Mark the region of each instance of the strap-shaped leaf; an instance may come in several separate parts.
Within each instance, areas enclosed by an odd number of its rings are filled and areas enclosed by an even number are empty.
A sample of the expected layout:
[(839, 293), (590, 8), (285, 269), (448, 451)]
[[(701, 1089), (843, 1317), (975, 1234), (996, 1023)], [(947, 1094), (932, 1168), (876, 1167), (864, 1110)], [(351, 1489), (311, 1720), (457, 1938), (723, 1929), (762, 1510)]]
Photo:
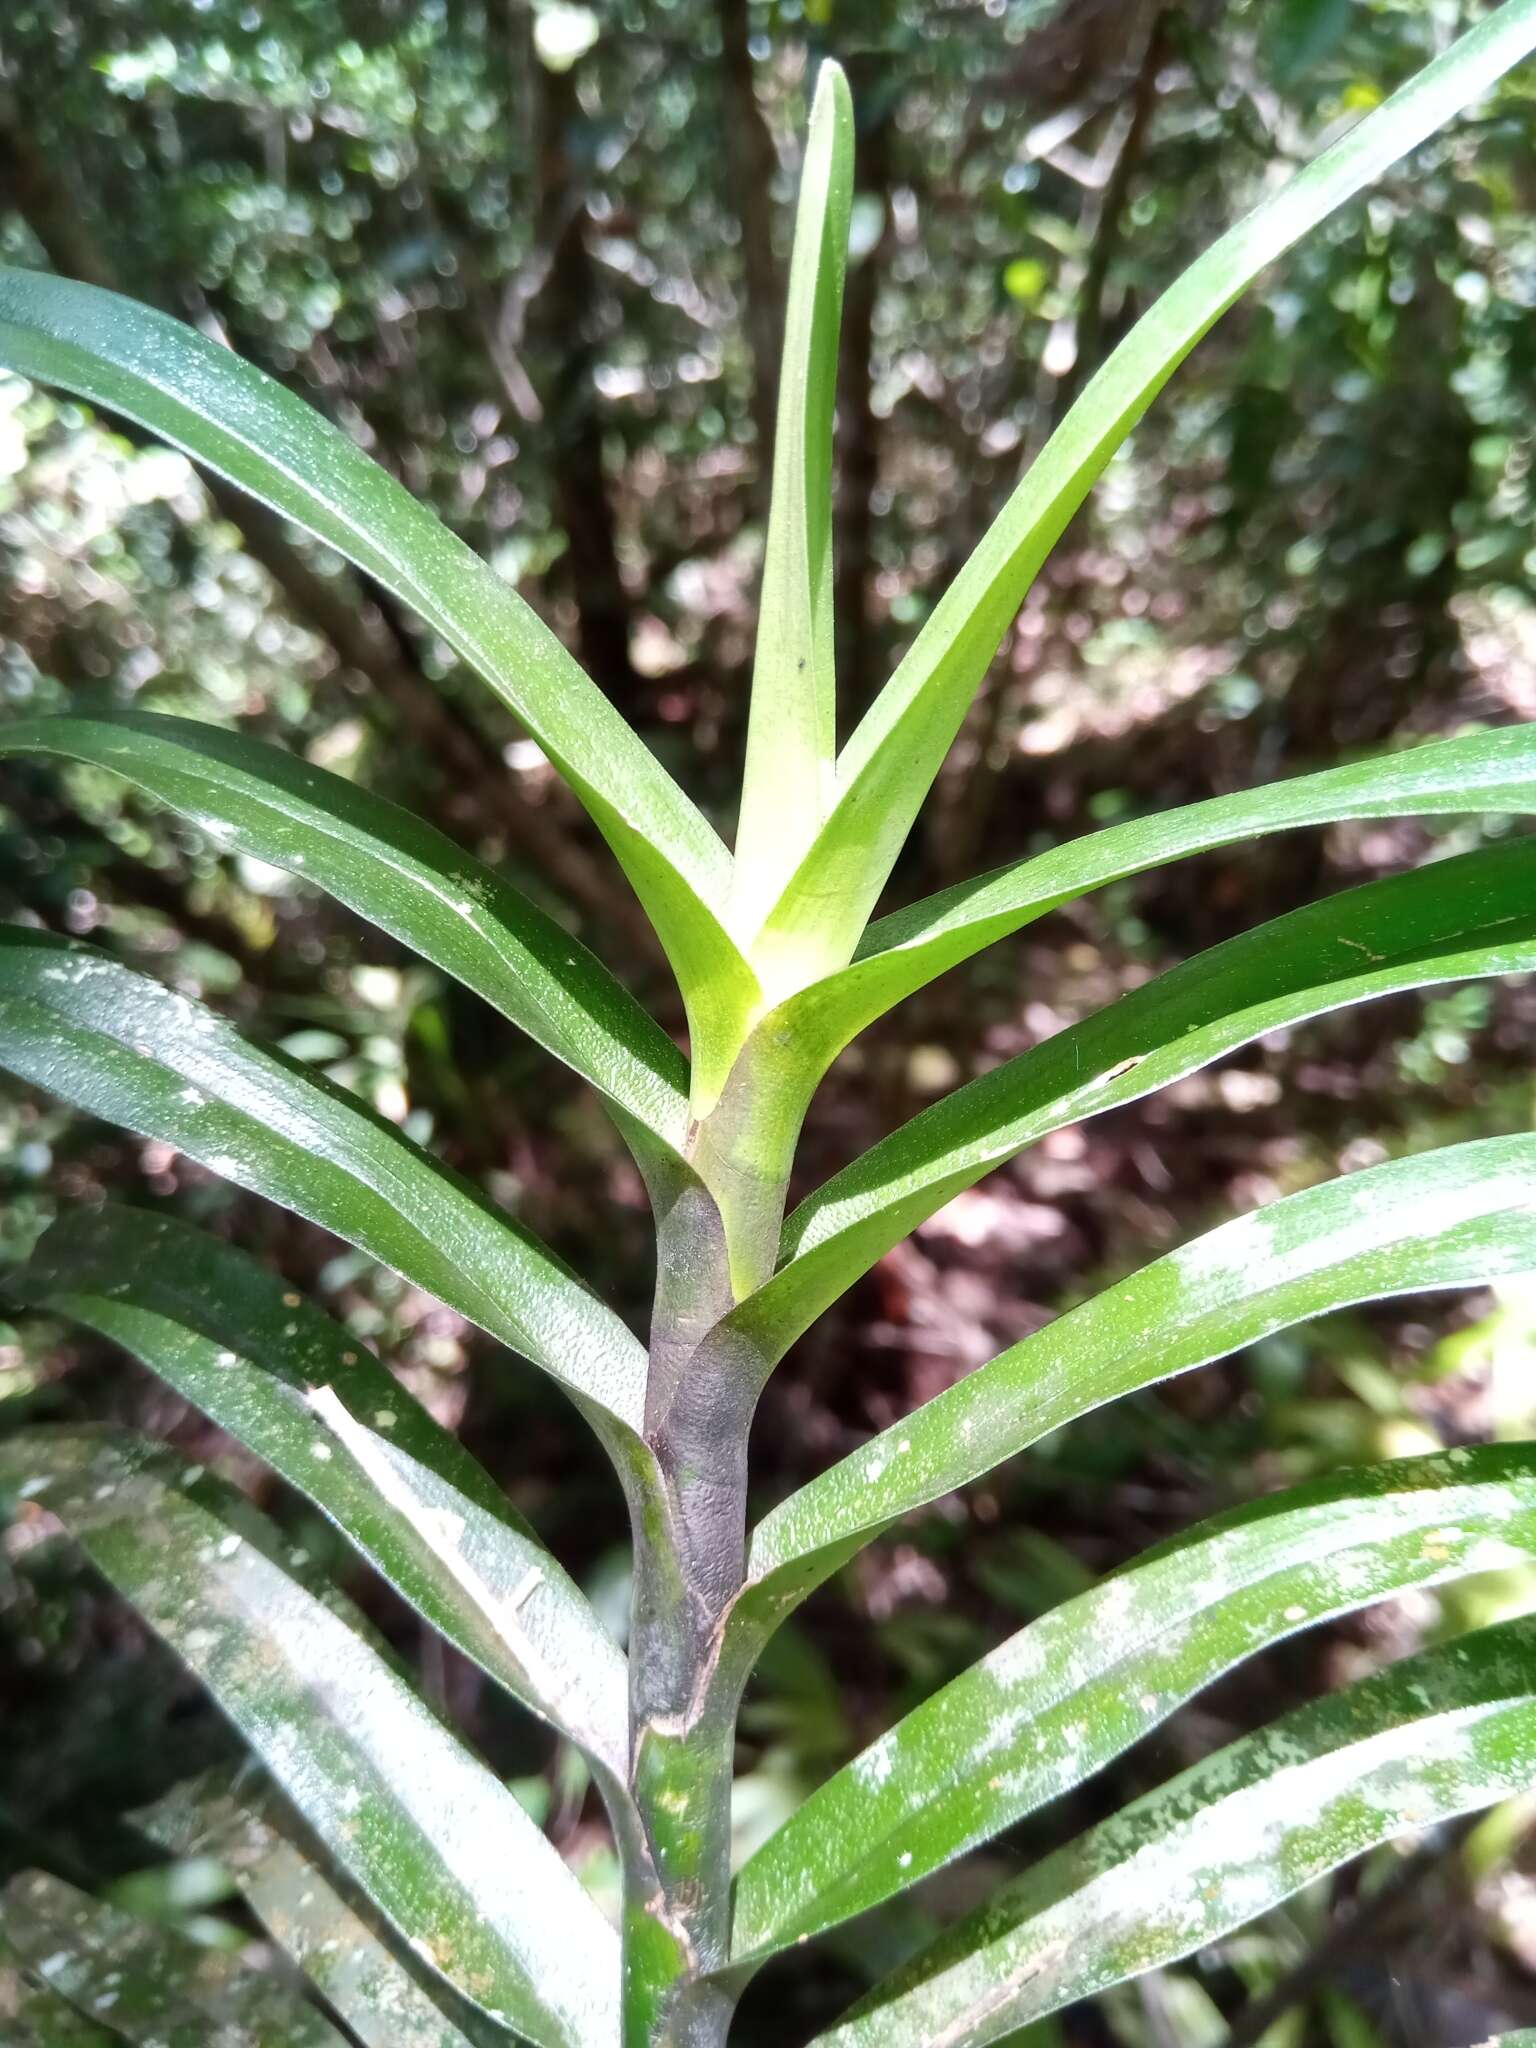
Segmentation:
[(929, 897), (868, 927), (852, 964), (781, 1003), (756, 1028), (754, 1043), (788, 1035), (798, 1060), (821, 1071), (869, 1023), (934, 978), (1042, 915), (1103, 886), (1199, 853), (1273, 832), (1358, 818), (1486, 812), (1528, 814), (1536, 810), (1536, 726), (1525, 725), (1439, 742), (1209, 800), (1112, 826)]
[(644, 1354), (631, 1334), (532, 1234), (494, 1210), (485, 1198), (349, 1094), (273, 1051), (256, 1048), (213, 1012), (90, 949), (71, 946), (35, 931), (0, 930), (0, 1064), (91, 1112), (170, 1143), (210, 1168), (336, 1232), (464, 1314), (548, 1371), (588, 1406), (635, 1428), (643, 1408)]
[[(1333, 1476), (1217, 1518), (1188, 1533), (1170, 1552), (1139, 1561), (1034, 1622), (932, 1697), (821, 1787), (744, 1866), (737, 1884), (733, 1962), (752, 1963), (874, 1906), (1091, 1776), (1236, 1663), (1304, 1627), (1402, 1592), (1480, 1571), (1524, 1567), (1536, 1556), (1536, 1447), (1525, 1445), (1452, 1452)], [(1536, 1258), (1535, 1211), (1529, 1249)]]
[(9, 1295), (75, 1318), (121, 1344), (307, 1496), (436, 1630), (590, 1754), (608, 1798), (624, 1798), (627, 1682), (623, 1657), (577, 1587), (511, 1509), (484, 1470), (349, 1333), (245, 1254), (173, 1219), (112, 1206), (70, 1213), (46, 1233), (26, 1266), (6, 1280)]
[(835, 780), (836, 716), (832, 602), (832, 468), (836, 373), (853, 182), (853, 112), (846, 79), (837, 63), (825, 61), (819, 74), (805, 150), (792, 256), (753, 687), (733, 886), (733, 922), (743, 934), (754, 932), (814, 838), (831, 804)]
[(783, 1237), (787, 1264), (722, 1323), (714, 1342), (739, 1343), (764, 1362), (775, 1357), (853, 1280), (950, 1197), (1047, 1133), (1147, 1094), (1270, 1031), (1378, 995), (1459, 979), (1516, 973), (1536, 967), (1536, 841), (1521, 840), (1444, 861), (1311, 904), (1198, 955), (933, 1105), (823, 1185), (788, 1219)]
[[(34, 1870), (13, 1878), (0, 1895), (0, 1925), (10, 1946), (51, 1990), (81, 2014), (111, 2027), (113, 2037), (146, 2048), (266, 2048), (346, 2048), (342, 2036), (322, 2013), (275, 1973), (248, 1968), (238, 1957), (205, 1948), (107, 1905), (55, 1877)], [(63, 2028), (41, 2039), (63, 2048), (72, 2038)], [(8, 2030), (0, 2037), (10, 2046), (15, 2039)]]
[(584, 947), (502, 878), (404, 809), (278, 748), (193, 720), (141, 712), (106, 717), (64, 716), (0, 726), (0, 753), (56, 756), (107, 768), (204, 827), (225, 848), (301, 875), (463, 983), (589, 1081), (675, 1155), (685, 1139), (688, 1119), (686, 1063), (672, 1042)]
[(1287, 1326), (1360, 1302), (1400, 1294), (1475, 1285), (1536, 1267), (1536, 1137), (1525, 1135), (1468, 1143), (1364, 1170), (1298, 1193), (1216, 1228), (1133, 1274), (1004, 1352), (819, 1476), (765, 1517), (751, 1538), (748, 1586), (733, 1624), (745, 1637), (771, 1625), (891, 1521), (962, 1486), (1040, 1439), (1117, 1398), (1214, 1360)]
[(347, 1895), (336, 1879), (296, 1839), (276, 1801), (253, 1786), (239, 1793), (212, 1775), (182, 1783), (154, 1807), (133, 1816), (147, 1835), (179, 1856), (213, 1856), (229, 1870), (248, 1906), (280, 1947), (321, 1993), (365, 2048), (506, 2048), (512, 2037), (469, 2008), (453, 2018), (442, 2007), (450, 1995), (428, 1972), (413, 1967), (364, 1904)]
[(1407, 1660), (1233, 1744), (1085, 1835), (1004, 1889), (859, 2004), (845, 2023), (818, 2037), (818, 2048), (980, 2048), (1071, 2002), (1188, 1955), (1258, 1916), (1333, 1868), (1381, 1842), (1527, 1790), (1536, 1766), (1536, 1627), (1525, 1620), (1474, 1634)]
[(497, 1779), (450, 1734), (395, 1672), (335, 1613), (288, 1575), (249, 1535), (249, 1511), (227, 1518), (228, 1490), (144, 1441), (96, 1432), (39, 1429), (0, 1446), (0, 1485), (55, 1512), (95, 1564), (198, 1676), (324, 1846), (426, 1963), (491, 2016), (545, 2048), (581, 2048), (617, 2036), (618, 1939), (562, 1860)]
[(831, 957), (849, 959), (908, 830), (999, 644), (1046, 556), (1114, 452), (1184, 357), (1261, 271), (1328, 215), (1479, 96), (1536, 46), (1536, 0), (1509, 0), (1208, 249), (1142, 318), (1089, 383), (918, 635), (911, 649), (851, 738), (838, 764), (838, 802), (754, 945), (754, 958), (771, 1000), (790, 993), (804, 980), (801, 929), (815, 922)]
[(136, 421), (329, 545), (414, 609), (513, 709), (580, 797), (627, 872), (673, 963), (689, 1009), (697, 1064), (727, 1058), (756, 994), (755, 980), (724, 928), (732, 863), (716, 835), (615, 709), (527, 605), (436, 518), (342, 432), (278, 383), (188, 326), (116, 294), (42, 273), (0, 270), (0, 364)]

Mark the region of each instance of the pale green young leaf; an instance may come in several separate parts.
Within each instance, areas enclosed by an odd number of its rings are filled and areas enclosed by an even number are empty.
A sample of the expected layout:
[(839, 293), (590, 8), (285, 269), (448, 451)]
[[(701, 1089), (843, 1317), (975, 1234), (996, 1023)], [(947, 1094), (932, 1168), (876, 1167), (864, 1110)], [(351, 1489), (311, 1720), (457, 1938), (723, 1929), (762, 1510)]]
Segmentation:
[(582, 1286), (539, 1240), (350, 1094), (281, 1055), (252, 1045), (215, 1013), (98, 953), (31, 930), (0, 929), (0, 1065), (88, 1111), (174, 1145), (189, 1157), (354, 1243), (544, 1368), (592, 1413), (633, 1431), (643, 1412), (645, 1353), (617, 1317)]
[(1190, 350), (1260, 272), (1317, 224), (1486, 91), (1536, 47), (1536, 0), (1508, 0), (1208, 249), (1165, 293), (1098, 370), (932, 614), (839, 758), (837, 802), (754, 945), (754, 959), (770, 1003), (780, 1000), (822, 972), (828, 959), (850, 959), (910, 826), (1006, 631), (1046, 556), (1116, 449)]
[[(1199, 1526), (1164, 1553), (1142, 1559), (1023, 1629), (916, 1709), (821, 1787), (748, 1862), (737, 1881), (732, 1964), (751, 1964), (880, 1903), (1090, 1777), (1235, 1664), (1305, 1627), (1420, 1587), (1484, 1571), (1529, 1568), (1536, 1555), (1536, 1448), (1525, 1444), (1460, 1451), (1349, 1472), (1266, 1499)], [(1536, 1259), (1536, 1209), (1528, 1212), (1529, 1254)]]
[(1536, 1267), (1536, 1136), (1475, 1141), (1363, 1170), (1290, 1196), (1218, 1227), (1137, 1271), (999, 1355), (823, 1473), (768, 1514), (751, 1538), (747, 1584), (732, 1627), (756, 1638), (890, 1522), (961, 1487), (1055, 1431), (1112, 1401), (1227, 1355), (1277, 1330), (1369, 1299), (1485, 1283)]
[(119, 712), (110, 716), (60, 716), (0, 726), (0, 754), (53, 756), (109, 769), (204, 828), (221, 848), (283, 868), (326, 891), (471, 989), (596, 1087), (674, 1159), (685, 1141), (688, 1121), (686, 1063), (671, 1041), (584, 946), (507, 882), (414, 815), (337, 775), (259, 741), (186, 718)]
[(1520, 973), (1536, 967), (1536, 840), (1516, 840), (1347, 891), (1255, 928), (1178, 966), (934, 1104), (823, 1185), (787, 1220), (780, 1271), (725, 1319), (711, 1342), (742, 1348), (766, 1365), (869, 1266), (950, 1198), (1047, 1133), (1140, 1097), (1275, 1029), (1380, 995), (1460, 979)]
[(1032, 920), (1090, 890), (1181, 857), (1265, 833), (1354, 817), (1489, 811), (1518, 814), (1536, 809), (1536, 727), (1525, 726), (1468, 736), (1127, 822), (947, 890), (869, 927), (853, 962), (785, 999), (755, 1024), (699, 1145), (712, 1185), (733, 1216), (739, 1297), (762, 1285), (772, 1272), (782, 1196), (806, 1111), (832, 1059), (871, 1021), (941, 973)]
[[(81, 2032), (73, 2037), (60, 2012), (53, 2015), (55, 2031), (36, 2037), (50, 2048), (84, 2048), (92, 2039), (86, 2020), (109, 2027), (108, 2039), (145, 2048), (301, 2048), (348, 2048), (342, 2035), (290, 1980), (249, 1966), (237, 1955), (196, 1945), (180, 1935), (131, 1916), (42, 1871), (29, 1871), (14, 1877), (0, 1894), (0, 1926), (10, 1947), (59, 2001), (74, 2009)], [(29, 2035), (14, 2036), (7, 2027), (0, 2035), (7, 2048), (27, 2048)]]
[(701, 1083), (722, 1076), (757, 996), (755, 979), (725, 930), (732, 862), (714, 832), (569, 653), (511, 588), (345, 434), (279, 384), (192, 328), (119, 295), (42, 273), (0, 270), (0, 364), (45, 385), (59, 387), (139, 423), (338, 551), (416, 611), (516, 713), (584, 803), (623, 866), (669, 955), (687, 1003)]
[(201, 1680), (319, 1840), (423, 1961), (494, 2019), (545, 2048), (586, 2048), (617, 2033), (619, 1996), (617, 1938), (568, 1868), (508, 1791), (445, 1727), (348, 1623), (286, 1573), (251, 1535), (249, 1510), (232, 1514), (227, 1491), (157, 1446), (110, 1433), (51, 1429), (23, 1433), (0, 1446), (0, 1486), (55, 1513), (98, 1568)]
[(820, 69), (805, 150), (790, 273), (768, 525), (732, 897), (732, 923), (745, 939), (755, 931), (817, 833), (831, 804), (835, 777), (836, 717), (832, 603), (832, 468), (836, 373), (853, 183), (853, 112), (845, 75), (830, 59)]
[(119, 1343), (315, 1503), (362, 1555), (454, 1646), (587, 1752), (609, 1800), (625, 1799), (627, 1686), (624, 1659), (577, 1587), (506, 1502), (487, 1474), (347, 1332), (247, 1255), (174, 1219), (111, 1206), (70, 1212), (44, 1235), (27, 1265), (6, 1278), (6, 1292), (18, 1300), (74, 1318)]
[(131, 1817), (150, 1838), (180, 1857), (212, 1857), (229, 1870), (245, 1902), (282, 1951), (298, 1966), (365, 2048), (510, 2048), (513, 2036), (466, 2005), (450, 2014), (451, 1993), (404, 1949), (366, 1905), (302, 1843), (275, 1799), (250, 1783), (237, 1790), (213, 1775), (182, 1783), (153, 1807)]
[(1536, 1767), (1536, 1625), (1524, 1620), (1476, 1633), (1403, 1661), (1215, 1754), (1086, 1834), (1008, 1885), (857, 2005), (844, 2023), (817, 2037), (817, 2048), (984, 2048), (1037, 2017), (1193, 1953), (1264, 1913), (1323, 1874), (1380, 1843), (1526, 1790)]

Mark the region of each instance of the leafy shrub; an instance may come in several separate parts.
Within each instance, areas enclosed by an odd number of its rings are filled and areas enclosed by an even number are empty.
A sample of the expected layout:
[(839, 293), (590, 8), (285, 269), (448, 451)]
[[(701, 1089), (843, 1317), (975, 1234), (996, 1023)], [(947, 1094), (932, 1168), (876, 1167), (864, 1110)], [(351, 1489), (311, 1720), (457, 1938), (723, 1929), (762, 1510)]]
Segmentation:
[[(435, 1630), (582, 1751), (609, 1810), (626, 1890), (617, 1934), (515, 1799), (420, 1699), (334, 1588), (221, 1480), (121, 1431), (33, 1430), (0, 1449), (6, 1492), (44, 1503), (202, 1681), (265, 1768), (262, 1786), (188, 1785), (150, 1823), (170, 1845), (221, 1855), (257, 1915), (355, 2037), (370, 2043), (706, 2044), (723, 2040), (741, 1987), (767, 1959), (891, 1898), (1105, 1766), (1236, 1661), (1310, 1624), (1400, 1591), (1536, 1556), (1536, 1453), (1509, 1445), (1361, 1468), (1211, 1520), (1046, 1614), (923, 1704), (828, 1782), (729, 1880), (730, 1771), (740, 1690), (779, 1622), (880, 1531), (1093, 1408), (1343, 1303), (1480, 1282), (1536, 1264), (1536, 1138), (1488, 1139), (1369, 1169), (1216, 1228), (1014, 1346), (746, 1528), (747, 1434), (757, 1396), (784, 1351), (854, 1280), (950, 1197), (1049, 1132), (1154, 1089), (1273, 1029), (1387, 992), (1522, 972), (1536, 964), (1536, 843), (1517, 837), (1304, 908), (1197, 957), (934, 1104), (783, 1216), (800, 1127), (831, 1061), (866, 1025), (941, 974), (1058, 905), (1167, 860), (1277, 830), (1374, 815), (1536, 811), (1536, 728), (1483, 733), (1122, 824), (870, 922), (911, 824), (1029, 583), (1112, 454), (1180, 361), (1262, 267), (1536, 46), (1536, 0), (1511, 0), (1216, 244), (1156, 305), (1093, 379), (842, 750), (834, 732), (830, 486), (834, 377), (851, 193), (851, 107), (835, 66), (821, 75), (799, 203), (746, 769), (734, 856), (572, 659), (509, 588), (335, 428), (214, 343), (125, 299), (33, 272), (0, 279), (0, 362), (140, 422), (328, 544), (417, 611), (513, 709), (601, 827), (672, 962), (688, 1013), (691, 1061), (559, 925), (429, 827), (341, 778), (235, 734), (164, 715), (64, 716), (5, 727), (0, 749), (109, 768), (248, 856), (298, 872), (456, 978), (598, 1089), (648, 1184), (659, 1273), (646, 1346), (535, 1238), (356, 1099), (103, 953), (18, 927), (0, 933), (0, 1060), (26, 1079), (166, 1143), (355, 1244), (544, 1369), (568, 1391), (610, 1453), (634, 1517), (635, 1577), (629, 1656), (482, 1470), (347, 1333), (246, 1255), (167, 1217), (108, 1206), (54, 1226), (11, 1291), (115, 1339), (308, 1497)], [(818, 2037), (846, 2048), (984, 2043), (1203, 1945), (1369, 1845), (1525, 1786), (1536, 1750), (1536, 1630), (1516, 1622), (1437, 1647), (1223, 1750), (1010, 1883)], [(186, 1962), (169, 1940), (39, 1874), (5, 1895), (28, 2039), (82, 2039), (73, 2010), (111, 2038), (298, 2042), (340, 2038), (286, 1978)]]

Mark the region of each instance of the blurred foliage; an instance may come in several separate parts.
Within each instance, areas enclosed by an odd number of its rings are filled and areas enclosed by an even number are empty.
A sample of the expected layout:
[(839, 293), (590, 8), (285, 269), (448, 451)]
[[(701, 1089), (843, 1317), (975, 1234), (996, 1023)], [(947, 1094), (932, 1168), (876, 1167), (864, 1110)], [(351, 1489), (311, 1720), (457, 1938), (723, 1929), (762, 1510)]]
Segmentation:
[[(11, 0), (0, 15), (0, 255), (127, 289), (226, 339), (343, 423), (543, 609), (719, 823), (739, 756), (795, 144), (817, 58), (835, 52), (854, 80), (860, 158), (840, 411), (838, 635), (851, 723), (1083, 380), (1149, 299), (1244, 205), (1395, 85), (1480, 11), (1474, 0), (620, 0), (599, 9), (530, 0)], [(1536, 715), (1536, 81), (1520, 76), (1285, 262), (1200, 349), (1077, 521), (1008, 638), (895, 885), (907, 896), (1106, 821), (1409, 740)], [(530, 743), (435, 641), (316, 550), (82, 406), (0, 379), (0, 698), (8, 712), (131, 703), (242, 726), (412, 804), (569, 918), (675, 1029), (681, 1014), (604, 855)], [(1409, 1301), (1294, 1334), (1074, 1428), (873, 1547), (778, 1640), (743, 1715), (742, 1847), (758, 1842), (809, 1786), (1005, 1632), (1153, 1540), (1236, 1498), (1346, 1461), (1531, 1431), (1536, 1296), (1515, 1285), (1482, 1302)], [(1533, 993), (1494, 986), (1327, 1019), (1029, 1154), (893, 1252), (774, 1381), (754, 1448), (765, 1502), (1062, 1307), (1228, 1211), (1388, 1155), (1530, 1123)], [(472, 1173), (636, 1318), (647, 1297), (643, 1192), (594, 1109), (473, 1001), (311, 892), (84, 768), (8, 764), (0, 781), (0, 915), (94, 939), (281, 1041)], [(1536, 2017), (1536, 1860), (1524, 1812), (1503, 1811), (1454, 1856), (1385, 1851), (1209, 1956), (1028, 2034), (1029, 2048), (1202, 2048), (1245, 2004), (1283, 1990), (1263, 2048), (1448, 2048)], [(23, 1506), (0, 1566), (0, 1872), (31, 1862), (219, 1946), (233, 1925), (217, 1870), (161, 1861), (127, 1816), (231, 1743), (172, 1663)], [(12, 1088), (0, 1100), (0, 1255), (21, 1254), (60, 1203), (107, 1191), (231, 1235), (313, 1290), (469, 1440), (615, 1618), (624, 1602), (623, 1517), (579, 1424), (546, 1388), (435, 1303), (183, 1160)], [(936, 1093), (1190, 952), (1322, 891), (1474, 842), (1468, 826), (1385, 820), (1220, 856), (1101, 892), (909, 1005), (843, 1057), (806, 1150), (816, 1177)], [(1280, 1707), (1434, 1636), (1536, 1604), (1536, 1585), (1502, 1578), (1372, 1612), (1245, 1667), (1084, 1794), (985, 1852), (994, 1874)], [(100, 1344), (36, 1321), (0, 1327), (0, 1422), (112, 1414), (219, 1461), (342, 1571), (325, 1529), (198, 1418)], [(372, 1586), (369, 1609), (606, 1897), (614, 1865), (580, 1772)], [(981, 1889), (965, 1865), (753, 1987), (737, 2030), (743, 2043), (800, 2037)]]

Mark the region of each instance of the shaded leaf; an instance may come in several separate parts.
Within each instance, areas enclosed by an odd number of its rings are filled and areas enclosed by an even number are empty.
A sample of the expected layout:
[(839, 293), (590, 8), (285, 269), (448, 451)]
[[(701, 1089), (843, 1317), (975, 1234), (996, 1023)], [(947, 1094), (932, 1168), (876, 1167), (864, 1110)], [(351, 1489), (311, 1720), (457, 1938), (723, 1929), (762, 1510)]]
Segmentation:
[(179, 1936), (112, 1908), (52, 1876), (32, 1871), (12, 1879), (0, 1896), (0, 1924), (10, 1945), (54, 1993), (84, 2014), (109, 2024), (115, 2036), (145, 2048), (276, 2048), (344, 2048), (343, 2037), (318, 2009), (304, 2000), (293, 1983), (269, 1971), (247, 1968), (235, 1955), (200, 1948)]
[(346, 1895), (333, 1876), (296, 1842), (275, 1811), (276, 1802), (252, 1787), (243, 1796), (208, 1777), (182, 1784), (153, 1808), (134, 1817), (147, 1834), (178, 1855), (210, 1855), (228, 1868), (248, 1905), (281, 1949), (300, 1968), (366, 2048), (493, 2048), (513, 2038), (469, 2009), (457, 2021), (442, 2008), (449, 1995), (433, 1977), (408, 1960), (362, 1902)]

